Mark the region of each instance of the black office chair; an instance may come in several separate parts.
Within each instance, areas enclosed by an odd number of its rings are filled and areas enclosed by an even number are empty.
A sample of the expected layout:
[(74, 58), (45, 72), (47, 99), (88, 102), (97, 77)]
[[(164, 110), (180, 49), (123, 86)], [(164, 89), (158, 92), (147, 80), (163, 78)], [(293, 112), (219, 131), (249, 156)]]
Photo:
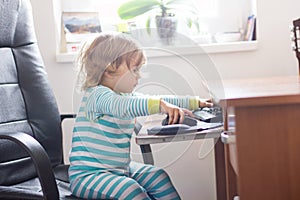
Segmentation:
[(291, 29), (292, 32), (291, 37), (292, 35), (293, 49), (295, 51), (296, 57), (298, 61), (299, 69), (299, 75), (300, 73), (300, 18), (293, 20), (293, 25)]
[(0, 100), (0, 199), (77, 199), (70, 194), (67, 172), (69, 166), (63, 165), (62, 142), (62, 135), (61, 122), (64, 117), (72, 117), (72, 115), (60, 115), (58, 109), (55, 99), (48, 81), (43, 62), (38, 48), (34, 28), (30, 0), (0, 0)]

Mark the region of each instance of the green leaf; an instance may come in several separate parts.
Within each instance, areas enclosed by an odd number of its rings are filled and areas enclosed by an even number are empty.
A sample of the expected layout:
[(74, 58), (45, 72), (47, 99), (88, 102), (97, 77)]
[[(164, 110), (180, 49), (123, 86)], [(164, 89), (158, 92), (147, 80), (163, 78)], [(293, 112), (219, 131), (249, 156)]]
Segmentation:
[(186, 22), (187, 20), (187, 25), (190, 29), (192, 26), (193, 22), (191, 18), (187, 18)]
[(126, 19), (130, 19), (145, 13), (154, 9), (155, 9), (159, 8), (160, 2), (157, 0), (131, 0), (121, 5), (118, 10), (118, 14), (122, 20), (123, 19), (126, 20)]
[(197, 33), (200, 33), (200, 25), (198, 21), (198, 19), (194, 19), (194, 20), (190, 18), (187, 18), (186, 21), (186, 25), (190, 28), (192, 28), (193, 25), (196, 27)]
[(165, 5), (176, 4), (185, 4), (188, 2), (185, 0), (169, 0), (171, 1), (167, 1), (165, 4)]
[(200, 24), (197, 22), (199, 21), (195, 22), (194, 23), (197, 29), (198, 33), (200, 33)]
[(191, 1), (181, 0), (171, 0), (165, 3), (165, 4), (169, 9), (180, 10), (182, 11), (180, 12), (192, 13), (190, 14), (197, 15), (199, 11), (198, 10), (195, 6)]
[(148, 34), (151, 35), (151, 31), (150, 27), (151, 21), (151, 17), (148, 17), (146, 23), (146, 29)]

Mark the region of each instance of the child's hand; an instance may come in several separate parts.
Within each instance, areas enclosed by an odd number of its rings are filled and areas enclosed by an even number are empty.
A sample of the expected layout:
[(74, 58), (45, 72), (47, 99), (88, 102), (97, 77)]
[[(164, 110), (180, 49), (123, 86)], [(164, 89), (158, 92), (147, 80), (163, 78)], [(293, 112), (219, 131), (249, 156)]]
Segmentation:
[(170, 124), (174, 124), (179, 121), (179, 123), (182, 123), (184, 119), (185, 114), (184, 109), (181, 108), (175, 105), (169, 103), (163, 100), (161, 100), (160, 103), (161, 112), (162, 112), (168, 115), (169, 117), (168, 123)]
[(202, 107), (212, 107), (213, 105), (213, 100), (211, 99), (199, 99), (199, 105), (200, 109)]

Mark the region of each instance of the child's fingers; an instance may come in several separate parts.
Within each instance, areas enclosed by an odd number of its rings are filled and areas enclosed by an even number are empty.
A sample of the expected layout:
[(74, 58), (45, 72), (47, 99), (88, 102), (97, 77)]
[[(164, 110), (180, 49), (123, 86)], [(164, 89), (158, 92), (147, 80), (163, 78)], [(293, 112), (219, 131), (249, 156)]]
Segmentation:
[(179, 118), (179, 122), (180, 124), (183, 123), (185, 117), (185, 113), (182, 108), (179, 113), (180, 114)]
[(177, 109), (174, 109), (174, 114), (172, 124), (175, 124), (178, 120), (178, 118), (179, 114)]
[(200, 100), (199, 103), (199, 107), (212, 107), (213, 106), (213, 102), (209, 101), (204, 101)]
[(175, 124), (179, 122), (180, 123), (182, 123), (184, 119), (184, 115), (185, 115), (183, 111), (181, 110), (183, 109), (178, 108), (174, 108), (173, 110), (172, 108), (168, 114), (169, 116), (169, 123), (167, 124)]
[(185, 114), (191, 117), (194, 117), (195, 116), (191, 110), (186, 109), (182, 109), (182, 110), (184, 113)]

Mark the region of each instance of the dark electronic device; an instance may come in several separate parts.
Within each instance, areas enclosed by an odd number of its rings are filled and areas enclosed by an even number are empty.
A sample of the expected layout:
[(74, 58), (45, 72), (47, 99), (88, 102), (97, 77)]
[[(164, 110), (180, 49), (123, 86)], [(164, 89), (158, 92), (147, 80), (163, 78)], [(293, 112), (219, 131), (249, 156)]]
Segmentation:
[[(185, 116), (184, 121), (181, 123), (189, 126), (196, 126), (197, 124), (197, 120), (192, 118), (193, 117)], [(168, 125), (170, 124), (168, 124), (169, 118), (169, 116), (167, 116), (163, 121), (162, 119), (162, 124), (163, 126)], [(179, 124), (179, 119), (178, 121), (174, 124)]]
[[(162, 125), (160, 126), (156, 126), (149, 129), (147, 129), (148, 134), (151, 135), (172, 135), (190, 133), (218, 127), (223, 126), (222, 119), (222, 114), (221, 109), (210, 109), (208, 110), (204, 109), (203, 111), (199, 113), (198, 112), (194, 113), (195, 117), (185, 116), (183, 123), (179, 124), (179, 122), (169, 125), (168, 122), (169, 119), (168, 116), (163, 120), (162, 121)], [(206, 115), (200, 119), (199, 114), (203, 113), (204, 111)]]
[(196, 110), (193, 111), (193, 113), (195, 116), (195, 118), (201, 121), (208, 122), (221, 122), (223, 121), (223, 117), (222, 110), (220, 107), (203, 107), (205, 108), (200, 108)]

